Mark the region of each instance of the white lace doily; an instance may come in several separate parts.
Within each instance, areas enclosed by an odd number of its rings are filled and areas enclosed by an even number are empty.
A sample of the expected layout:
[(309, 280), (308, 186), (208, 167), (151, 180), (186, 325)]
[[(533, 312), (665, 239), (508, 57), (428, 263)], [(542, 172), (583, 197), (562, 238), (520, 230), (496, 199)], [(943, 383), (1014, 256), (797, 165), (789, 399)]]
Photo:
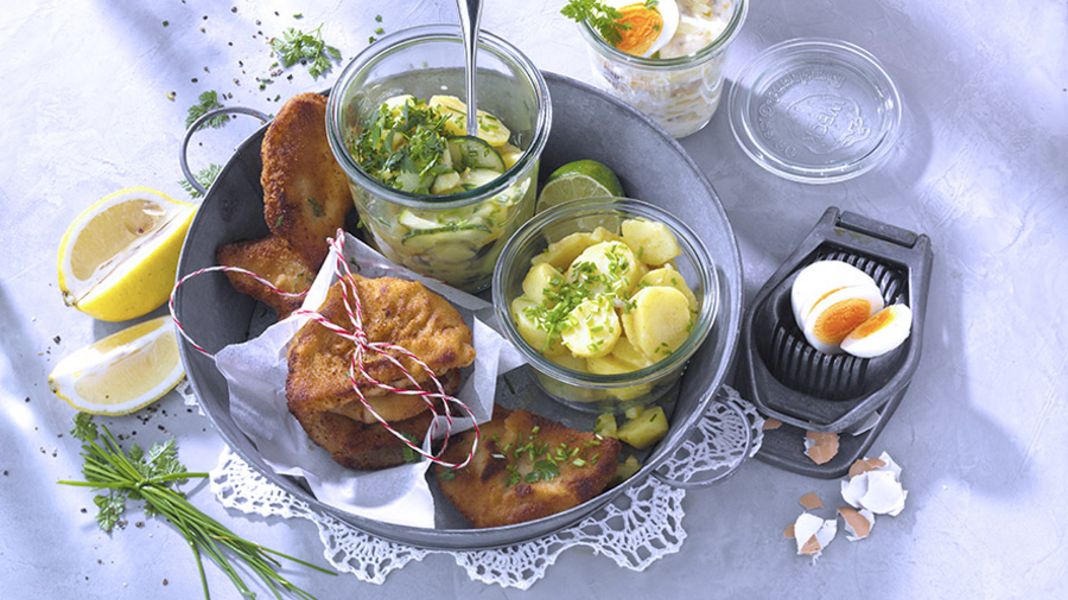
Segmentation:
[[(687, 536), (683, 527), (685, 490), (651, 477), (625, 491), (619, 498), (576, 525), (540, 539), (500, 549), (468, 552), (425, 550), (377, 538), (331, 516), (314, 512), (308, 505), (273, 484), (228, 449), (221, 454), (219, 465), (211, 472), (210, 487), (222, 505), (251, 515), (307, 518), (317, 526), (324, 549), (324, 557), (337, 571), (351, 573), (364, 582), (382, 584), (390, 573), (432, 553), (449, 554), (472, 580), (525, 590), (542, 577), (564, 551), (582, 545), (613, 560), (618, 566), (640, 572), (661, 557), (678, 552)], [(717, 402), (712, 402), (694, 432), (659, 472), (668, 478), (683, 482), (708, 471), (725, 471), (744, 461), (746, 428), (752, 440), (749, 456), (756, 454), (762, 440), (762, 420), (752, 405), (742, 399), (735, 390), (725, 387)], [(737, 407), (747, 416), (744, 422), (730, 406)]]

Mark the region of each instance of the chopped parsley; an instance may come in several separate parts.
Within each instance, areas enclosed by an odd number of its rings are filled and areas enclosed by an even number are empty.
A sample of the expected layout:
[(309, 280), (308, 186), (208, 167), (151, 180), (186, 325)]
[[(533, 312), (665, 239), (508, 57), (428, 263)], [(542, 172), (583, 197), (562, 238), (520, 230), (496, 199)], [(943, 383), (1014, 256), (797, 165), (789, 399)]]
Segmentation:
[(299, 62), (307, 67), (309, 73), (315, 80), (332, 69), (333, 63), (341, 60), (341, 53), (336, 47), (326, 44), (321, 35), (322, 24), (315, 29), (307, 33), (294, 28), (288, 28), (284, 33), (282, 39), (274, 38), (270, 41), (271, 47), (278, 55), (283, 66), (288, 68)]
[(449, 116), (421, 101), (411, 99), (395, 109), (383, 103), (365, 125), (358, 135), (350, 140), (350, 152), (360, 166), (374, 178), (390, 187), (412, 193), (429, 194), (431, 185), (437, 175), (452, 171), (453, 167), (444, 164), (447, 148), (446, 124)]
[[(541, 428), (535, 425), (528, 434), (519, 436), (515, 443), (508, 443), (491, 455), (494, 459), (510, 461), (505, 467), (506, 483), (509, 487), (522, 483), (533, 483), (549, 481), (560, 476), (560, 466), (569, 463), (578, 469), (597, 462), (597, 454), (587, 459), (579, 456), (583, 449), (593, 447), (588, 443), (582, 447), (569, 445), (563, 442), (554, 447), (537, 439)], [(494, 439), (492, 443), (497, 444), (500, 440)]]
[[(187, 115), (185, 123), (186, 127), (190, 127), (196, 120), (209, 111), (224, 107), (219, 101), (217, 92), (213, 90), (209, 90), (200, 94), (197, 103), (189, 107), (187, 111)], [(209, 119), (201, 126), (208, 126), (213, 128), (217, 128), (221, 127), (230, 120), (230, 115), (220, 114)]]
[(315, 217), (323, 217), (325, 214), (323, 206), (320, 202), (313, 197), (308, 197), (307, 201), (311, 207)]

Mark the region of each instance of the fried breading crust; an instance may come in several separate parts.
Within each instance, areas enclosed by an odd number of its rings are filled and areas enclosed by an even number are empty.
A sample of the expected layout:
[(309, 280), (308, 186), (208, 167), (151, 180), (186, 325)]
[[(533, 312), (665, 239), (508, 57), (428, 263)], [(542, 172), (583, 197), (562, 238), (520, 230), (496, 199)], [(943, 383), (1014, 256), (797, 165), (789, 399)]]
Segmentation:
[(288, 241), (294, 250), (312, 265), (321, 265), (328, 252), (326, 239), (333, 236), (338, 228), (344, 225), (346, 215), (354, 207), (346, 176), (332, 154), (327, 137), (326, 124), (326, 98), (319, 94), (305, 93), (293, 97), (283, 105), (266, 132), (261, 147), (262, 163), (261, 181), (264, 192), (264, 213), (266, 222), (272, 233)]
[[(362, 470), (375, 470), (396, 466), (405, 463), (405, 445), (377, 422), (366, 423), (355, 420), (337, 412), (328, 411), (319, 413), (293, 412), (310, 438), (330, 453), (336, 462), (348, 468)], [(401, 420), (390, 420), (390, 426), (412, 439), (422, 441), (430, 425), (432, 416), (425, 406), (416, 416)], [(459, 387), (461, 380), (459, 371), (453, 371), (442, 377), (447, 393), (454, 393)]]
[[(370, 279), (355, 275), (356, 287), (364, 309), (364, 329), (371, 342), (391, 342), (407, 349), (424, 362), (438, 375), (470, 365), (475, 357), (471, 332), (456, 309), (444, 299), (417, 282), (388, 277)], [(332, 411), (356, 399), (348, 375), (353, 348), (353, 343), (330, 332), (315, 321), (309, 321), (298, 331), (288, 351), (287, 397), (291, 411), (316, 412)], [(399, 387), (410, 387), (402, 372), (386, 358), (376, 354), (369, 354), (363, 364), (372, 377)], [(319, 312), (329, 320), (347, 327), (349, 323), (344, 304), (340, 280), (331, 287)], [(428, 383), (429, 375), (409, 358), (400, 360), (420, 384)], [(385, 393), (375, 387), (368, 395)]]
[[(512, 412), (497, 408), (491, 421), (481, 426), (481, 440), (473, 462), (450, 478), (441, 476), (447, 469), (438, 465), (435, 471), (440, 488), (465, 518), (478, 528), (502, 526), (533, 520), (569, 509), (601, 493), (615, 474), (621, 447), (617, 440), (605, 437), (597, 442), (594, 433), (576, 431), (561, 424), (522, 410)], [(526, 441), (535, 427), (539, 427), (535, 439), (551, 449), (563, 444), (570, 448), (580, 448), (578, 454), (558, 463), (559, 476), (549, 480), (530, 483), (522, 480), (510, 486), (508, 464), (513, 462), (523, 476), (532, 469), (529, 460), (513, 458), (514, 448)], [(468, 430), (446, 453), (445, 458), (451, 462), (461, 462), (470, 450), (475, 434)], [(576, 466), (573, 462), (577, 457), (586, 462), (583, 467)]]
[[(294, 293), (307, 291), (315, 279), (317, 268), (294, 251), (285, 240), (273, 235), (257, 240), (233, 243), (219, 247), (216, 253), (216, 262), (221, 265), (244, 268), (257, 274), (284, 291)], [(236, 291), (249, 295), (273, 309), (281, 320), (300, 307), (302, 300), (278, 295), (262, 284), (242, 273), (225, 273)]]
[[(314, 321), (309, 321), (297, 333), (289, 347), (286, 392), (289, 409), (313, 441), (331, 453), (335, 461), (344, 466), (357, 469), (378, 469), (404, 463), (404, 445), (375, 420), (359, 402), (348, 375), (354, 344), (338, 336)], [(363, 306), (364, 327), (370, 342), (387, 341), (408, 349), (426, 363), (441, 381), (447, 393), (454, 394), (461, 384), (461, 370), (475, 360), (471, 331), (453, 306), (418, 283), (394, 278), (370, 279), (355, 275), (356, 287)], [(425, 436), (431, 416), (424, 402), (417, 397), (394, 395), (369, 384), (362, 384), (361, 389), (372, 406), (399, 431), (420, 440)], [(404, 389), (412, 387), (397, 367), (379, 355), (369, 355), (364, 365), (373, 377)], [(348, 325), (348, 318), (343, 303), (341, 281), (332, 286), (318, 312), (335, 323)], [(424, 388), (430, 377), (422, 368), (407, 359), (400, 359)]]

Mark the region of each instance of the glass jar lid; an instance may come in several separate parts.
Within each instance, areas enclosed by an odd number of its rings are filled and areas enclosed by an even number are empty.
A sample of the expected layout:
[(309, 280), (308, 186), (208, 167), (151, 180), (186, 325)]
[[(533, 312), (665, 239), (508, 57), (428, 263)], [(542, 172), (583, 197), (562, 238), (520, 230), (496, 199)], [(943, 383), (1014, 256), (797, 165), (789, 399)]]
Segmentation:
[(744, 68), (732, 87), (729, 97), (729, 116), (732, 132), (744, 151), (761, 167), (779, 176), (799, 182), (817, 184), (845, 181), (868, 171), (884, 159), (895, 141), (901, 116), (901, 102), (897, 88), (881, 64), (868, 51), (847, 42), (814, 38), (800, 38), (782, 42), (765, 50)]

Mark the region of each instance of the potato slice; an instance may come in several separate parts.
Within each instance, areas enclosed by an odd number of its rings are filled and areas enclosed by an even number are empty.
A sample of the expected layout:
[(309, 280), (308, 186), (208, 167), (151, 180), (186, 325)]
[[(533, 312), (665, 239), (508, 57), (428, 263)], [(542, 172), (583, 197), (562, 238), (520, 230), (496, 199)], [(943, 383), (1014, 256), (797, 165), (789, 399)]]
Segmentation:
[(613, 485), (617, 485), (625, 481), (638, 472), (641, 468), (641, 462), (632, 455), (626, 458), (626, 460), (619, 462), (614, 476), (612, 482)]
[(561, 352), (550, 357), (553, 363), (566, 368), (576, 371), (587, 373), (589, 372), (586, 359), (574, 356), (558, 341)]
[(546, 250), (532, 259), (532, 264), (547, 263), (558, 269), (567, 269), (574, 260), (578, 256), (587, 248), (597, 242), (591, 233), (585, 232), (577, 232), (568, 235), (555, 242), (550, 243)]
[(690, 305), (690, 310), (694, 312), (698, 312), (699, 308), (697, 299), (694, 293), (687, 284), (682, 275), (669, 264), (665, 264), (664, 266), (650, 271), (639, 280), (639, 287), (664, 286), (672, 287), (679, 290), (687, 299)]
[(621, 328), (619, 320), (610, 303), (605, 298), (597, 299), (586, 298), (569, 313), (561, 333), (563, 343), (575, 356), (588, 358), (605, 356), (611, 352), (620, 336)]
[(539, 352), (548, 356), (556, 356), (568, 353), (558, 337), (552, 344), (548, 343), (548, 333), (539, 327), (536, 321), (527, 314), (527, 309), (540, 305), (525, 296), (521, 296), (513, 300), (511, 307), (514, 321), (521, 336), (532, 347)]
[(673, 232), (663, 223), (634, 219), (624, 220), (621, 226), (623, 240), (627, 244), (642, 263), (652, 266), (659, 266), (673, 259), (681, 254), (681, 249)]
[(617, 433), (617, 423), (614, 414), (610, 412), (600, 414), (595, 421), (593, 432), (604, 437), (615, 438)]
[(655, 361), (665, 358), (678, 349), (688, 337), (690, 332), (692, 316), (689, 303), (684, 294), (677, 289), (665, 286), (651, 286), (639, 290), (632, 298), (633, 308), (627, 313), (628, 317), (623, 322), (627, 339), (649, 358)]
[[(612, 375), (628, 373), (635, 370), (631, 365), (627, 364), (611, 354), (607, 356), (587, 359), (588, 368), (591, 373), (602, 375)], [(652, 388), (652, 384), (640, 384), (634, 386), (606, 389), (607, 393), (621, 401), (627, 401), (635, 399), (649, 393)]]
[(617, 342), (610, 356), (621, 363), (629, 367), (631, 371), (639, 370), (653, 364), (653, 361), (648, 358), (625, 337), (622, 336)]
[(545, 291), (557, 287), (563, 282), (563, 274), (550, 264), (546, 263), (540, 263), (535, 265), (529, 270), (522, 283), (522, 287), (525, 296), (537, 304), (541, 304), (545, 302)]
[[(450, 117), (445, 124), (445, 131), (451, 135), (466, 135), (466, 122), (467, 108), (465, 103), (455, 96), (447, 95), (430, 96), (427, 105)], [(510, 136), (510, 130), (495, 116), (483, 110), (478, 110), (478, 127), (477, 136), (493, 146), (498, 147), (508, 143)]]
[(568, 270), (568, 278), (574, 278), (576, 266), (585, 263), (590, 263), (608, 282), (608, 288), (623, 297), (629, 294), (637, 284), (642, 275), (641, 265), (634, 253), (628, 245), (619, 241), (604, 241), (593, 244), (587, 248), (573, 260)]
[(618, 428), (617, 435), (620, 440), (638, 449), (646, 449), (664, 437), (668, 431), (668, 421), (662, 407), (657, 406), (643, 411), (635, 418), (629, 420)]
[(505, 143), (497, 148), (497, 150), (504, 162), (506, 168), (511, 168), (521, 158), (525, 151), (508, 143)]

